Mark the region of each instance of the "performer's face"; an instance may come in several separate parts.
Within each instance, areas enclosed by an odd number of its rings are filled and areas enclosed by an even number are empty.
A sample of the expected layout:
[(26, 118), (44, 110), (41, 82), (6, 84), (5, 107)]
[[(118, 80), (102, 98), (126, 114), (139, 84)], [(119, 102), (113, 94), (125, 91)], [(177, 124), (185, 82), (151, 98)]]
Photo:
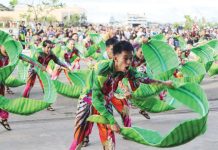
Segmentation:
[(74, 34), (72, 38), (76, 41), (78, 41), (78, 35), (76, 34)]
[(113, 54), (112, 49), (113, 49), (113, 45), (109, 45), (106, 49), (109, 59), (112, 59), (113, 58)]
[(122, 51), (122, 53), (114, 55), (113, 60), (114, 58), (115, 66), (115, 70), (117, 71), (126, 72), (128, 71), (130, 66), (131, 66), (133, 59), (133, 52), (131, 51), (132, 52), (126, 51)]
[(69, 43), (69, 47), (72, 48), (73, 48), (75, 44), (74, 40), (70, 40)]
[(182, 56), (182, 52), (178, 47), (176, 50), (177, 55), (180, 57)]
[(136, 56), (141, 60), (144, 60), (144, 57), (141, 46), (136, 52)]
[(46, 54), (50, 54), (52, 47), (53, 47), (52, 44), (48, 44), (45, 48), (45, 52)]

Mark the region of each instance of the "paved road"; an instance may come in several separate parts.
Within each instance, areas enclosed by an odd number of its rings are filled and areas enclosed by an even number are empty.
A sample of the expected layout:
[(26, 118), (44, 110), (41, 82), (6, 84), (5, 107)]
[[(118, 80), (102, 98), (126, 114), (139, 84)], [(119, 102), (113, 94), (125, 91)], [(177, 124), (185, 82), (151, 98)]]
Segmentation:
[[(57, 109), (55, 112), (50, 112), (45, 110), (30, 116), (20, 116), (11, 114), (10, 119), (10, 123), (13, 130), (9, 132), (5, 131), (0, 125), (0, 150), (68, 150), (72, 140), (73, 136), (73, 122), (75, 114), (76, 108), (76, 99), (72, 99), (64, 97), (59, 95), (57, 101), (53, 106)], [(206, 133), (198, 137), (192, 141), (184, 145), (178, 147), (170, 148), (168, 149), (183, 150), (216, 150), (218, 146), (218, 78), (206, 78), (202, 84), (203, 88), (205, 89), (209, 99), (210, 107), (210, 111), (208, 123), (208, 129)], [(184, 108), (183, 108), (169, 112), (155, 114), (151, 114), (151, 120), (147, 120), (138, 114), (138, 110), (132, 110), (132, 115), (133, 125), (143, 127), (149, 129), (154, 129), (159, 131), (163, 134), (169, 131), (178, 123), (189, 118), (197, 117), (195, 114)], [(129, 141), (125, 140), (120, 136), (116, 134), (116, 139), (117, 143), (116, 148), (118, 150), (156, 150), (161, 148), (154, 148), (142, 145)], [(90, 145), (83, 150), (101, 150), (101, 145), (99, 141), (97, 129), (95, 125), (93, 132), (91, 136), (91, 140)], [(31, 98), (42, 98), (42, 92), (37, 80), (36, 86), (33, 89), (31, 93)], [(17, 97), (21, 95), (23, 88), (24, 87), (21, 87), (13, 89), (16, 94), (14, 96), (6, 95), (9, 97)], [(120, 121), (119, 117), (116, 113), (116, 118)]]

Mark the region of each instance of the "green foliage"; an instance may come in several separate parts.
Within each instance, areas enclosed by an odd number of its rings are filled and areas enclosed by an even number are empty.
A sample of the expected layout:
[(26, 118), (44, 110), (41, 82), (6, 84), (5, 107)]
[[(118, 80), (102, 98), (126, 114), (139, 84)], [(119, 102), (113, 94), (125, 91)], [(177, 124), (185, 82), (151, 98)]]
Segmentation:
[(70, 25), (74, 26), (78, 26), (80, 23), (80, 15), (78, 14), (72, 14), (74, 15), (70, 15), (69, 17), (65, 16), (67, 17), (64, 17), (64, 24), (67, 26), (72, 26)]
[(58, 21), (57, 20), (57, 18), (55, 16), (51, 15), (47, 16), (44, 16), (39, 19), (40, 22), (46, 22), (50, 23)]
[[(208, 101), (205, 93), (201, 87), (197, 84), (188, 83), (178, 88), (174, 89), (168, 89), (171, 96), (173, 97), (194, 112), (198, 113), (200, 117), (195, 119), (191, 119), (184, 121), (176, 126), (176, 127), (170, 130), (167, 134), (162, 136), (158, 131), (148, 130), (150, 129), (144, 129), (136, 127), (121, 127), (121, 129), (120, 134), (126, 138), (126, 139), (134, 141), (141, 144), (158, 147), (169, 147), (176, 146), (187, 143), (196, 137), (202, 134), (206, 131), (207, 123), (207, 118), (209, 110)], [(109, 122), (107, 119), (102, 116), (95, 115), (88, 117), (88, 121), (99, 123), (108, 124)]]
[[(171, 47), (166, 43), (162, 41), (154, 40), (150, 40), (150, 41), (142, 46), (142, 49), (145, 59), (150, 67), (152, 71), (155, 76), (161, 75), (161, 74), (169, 72), (170, 70), (176, 69), (174, 68), (178, 67), (179, 63), (177, 56), (173, 48)], [(169, 75), (170, 76), (173, 74)]]
[(11, 8), (13, 8), (18, 4), (18, 0), (10, 0), (9, 5), (10, 3)]
[[(51, 13), (51, 11), (64, 7), (64, 4), (59, 1), (61, 0), (41, 0), (36, 2), (36, 0), (32, 0), (34, 1), (28, 1), (25, 3), (24, 3), (28, 8), (27, 12), (24, 13), (20, 15), (21, 18), (25, 18), (28, 22), (29, 21), (33, 19), (35, 22), (42, 21), (49, 22), (49, 23), (57, 20)], [(17, 1), (17, 5), (19, 2), (20, 1)]]
[(185, 20), (185, 24), (184, 28), (187, 30), (190, 30), (192, 27), (194, 23), (194, 20), (190, 17), (192, 16), (186, 15), (184, 16)]
[(176, 22), (174, 24), (173, 22), (173, 27), (176, 28), (178, 28), (180, 24), (181, 23)]

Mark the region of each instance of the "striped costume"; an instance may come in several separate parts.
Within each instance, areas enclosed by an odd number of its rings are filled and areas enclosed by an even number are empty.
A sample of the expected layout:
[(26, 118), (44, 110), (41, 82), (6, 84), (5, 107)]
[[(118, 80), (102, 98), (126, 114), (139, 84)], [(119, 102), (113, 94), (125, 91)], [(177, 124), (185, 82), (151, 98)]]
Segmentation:
[[(48, 64), (50, 60), (52, 60), (57, 64), (64, 67), (68, 67), (58, 59), (53, 53), (47, 54), (41, 51), (42, 52), (38, 52), (35, 57), (42, 66), (47, 67)], [(30, 67), (27, 81), (23, 94), (23, 98), (24, 97), (28, 98), (30, 93), (30, 91), (34, 85), (36, 78), (36, 76), (38, 76), (35, 70), (34, 69), (34, 65), (30, 65), (32, 66)], [(40, 82), (40, 83), (43, 88), (42, 82), (41, 84), (41, 80)]]
[[(80, 69), (79, 58), (79, 53), (77, 49), (75, 48), (72, 49), (72, 50), (68, 48), (66, 48), (67, 50), (64, 54), (64, 59), (67, 64), (67, 65), (71, 66), (72, 63), (74, 63), (74, 64), (71, 69), (73, 70), (76, 69)], [(57, 68), (53, 71), (51, 79), (54, 80), (56, 80), (60, 74), (62, 70), (59, 66), (58, 68)], [(69, 81), (70, 81), (70, 78), (69, 78), (66, 70), (64, 70), (64, 72)]]
[[(81, 98), (78, 105), (76, 117), (75, 122), (74, 134), (74, 138), (73, 142), (71, 146), (71, 150), (80, 149), (83, 140), (85, 136), (89, 135), (92, 127), (92, 123), (85, 121), (89, 116), (95, 114), (99, 114), (103, 116), (108, 119), (111, 125), (116, 122), (113, 115), (112, 110), (112, 104), (120, 114), (122, 118), (123, 122), (125, 126), (130, 127), (131, 125), (131, 121), (129, 116), (128, 107), (128, 103), (126, 99), (118, 99), (114, 96), (114, 92), (118, 89), (118, 84), (123, 78), (127, 78), (130, 84), (132, 90), (134, 91), (139, 87), (140, 82), (150, 84), (154, 81), (148, 78), (144, 78), (142, 74), (136, 72), (134, 69), (130, 68), (128, 72), (125, 74), (122, 72), (115, 72), (114, 67), (114, 63), (111, 59), (107, 61), (103, 61), (98, 64), (95, 70), (95, 74), (93, 80), (93, 85), (91, 90), (85, 96)], [(115, 146), (115, 137), (113, 132), (105, 125), (101, 124), (97, 124), (98, 126), (100, 138), (103, 145), (104, 149), (113, 149)]]
[[(0, 51), (0, 67), (4, 67), (4, 66), (8, 65), (9, 61), (9, 57), (5, 56), (2, 55)], [(0, 117), (3, 119), (8, 119), (9, 115), (9, 113), (8, 112), (1, 109), (0, 110)], [(5, 91), (5, 85), (2, 83), (0, 83), (0, 95), (3, 95), (4, 97)]]

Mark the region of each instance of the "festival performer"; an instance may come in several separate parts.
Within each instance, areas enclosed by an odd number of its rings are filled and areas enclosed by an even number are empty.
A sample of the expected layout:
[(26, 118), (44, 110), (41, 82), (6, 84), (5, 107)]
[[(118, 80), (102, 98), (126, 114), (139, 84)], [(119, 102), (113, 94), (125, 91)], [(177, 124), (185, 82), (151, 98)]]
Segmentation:
[[(75, 47), (75, 41), (73, 39), (69, 39), (68, 42), (69, 42), (65, 50), (66, 52), (64, 54), (64, 59), (67, 64), (71, 69), (72, 70), (76, 69), (80, 69), (80, 65), (79, 63), (80, 59), (79, 52)], [(59, 66), (57, 67), (56, 67), (52, 74), (52, 80), (56, 80), (60, 74), (62, 70), (63, 69)], [(64, 72), (69, 81), (72, 81), (69, 78), (66, 70), (64, 70)]]
[[(112, 110), (111, 103), (116, 103), (118, 98), (115, 98), (114, 93), (117, 90), (118, 84), (123, 78), (127, 78), (130, 84), (132, 91), (134, 91), (139, 87), (140, 83), (150, 84), (154, 83), (159, 84), (163, 84), (167, 86), (172, 86), (172, 81), (160, 81), (151, 79), (147, 77), (144, 77), (134, 69), (131, 67), (133, 55), (133, 50), (134, 50), (132, 46), (129, 42), (125, 41), (120, 41), (114, 46), (113, 51), (113, 60), (103, 61), (98, 64), (96, 68), (94, 77), (93, 82), (93, 87), (84, 97), (80, 99), (75, 122), (76, 122), (74, 130), (74, 138), (73, 142), (71, 146), (71, 150), (80, 149), (82, 145), (82, 142), (87, 132), (89, 132), (89, 123), (85, 120), (92, 114), (99, 114), (108, 119), (110, 123), (109, 125), (97, 124), (98, 126), (101, 141), (104, 149), (114, 149), (115, 145), (115, 139), (114, 132), (119, 132), (120, 128), (113, 115)], [(128, 103), (123, 105), (122, 104), (122, 108), (117, 108), (122, 117), (128, 116), (128, 112), (126, 111), (128, 107)], [(128, 99), (132, 95), (128, 92), (124, 94)], [(130, 123), (130, 119), (125, 117), (126, 123)], [(118, 106), (117, 104), (113, 106)]]
[[(9, 58), (5, 48), (1, 45), (0, 46), (0, 67), (3, 67), (8, 65), (9, 63)], [(10, 126), (8, 122), (9, 114), (7, 111), (0, 109), (0, 115), (1, 119), (0, 123), (4, 126), (5, 129), (10, 130), (11, 130)], [(4, 83), (0, 83), (0, 95), (4, 96), (5, 92), (5, 87)], [(37, 65), (35, 63), (30, 61), (31, 60), (27, 60), (21, 56), (19, 56), (19, 60), (20, 59), (29, 63)], [(44, 68), (39, 68), (42, 69)]]
[[(49, 40), (44, 40), (42, 44), (42, 51), (37, 52), (35, 57), (40, 64), (46, 68), (50, 60), (52, 60), (57, 64), (58, 64), (63, 67), (69, 70), (68, 66), (60, 61), (51, 51), (51, 50), (53, 47), (53, 45), (51, 41)], [(36, 78), (36, 76), (38, 76), (35, 70), (34, 69), (34, 65), (30, 65), (32, 66), (30, 67), (27, 81), (26, 85), (24, 89), (23, 96), (24, 97), (28, 98), (30, 93), (30, 91), (34, 85)], [(47, 109), (47, 110), (54, 111), (54, 107), (53, 109), (50, 105)]]
[[(142, 73), (146, 73), (146, 64), (142, 50), (141, 46), (143, 45), (140, 44), (136, 44), (134, 45), (135, 49), (135, 53), (133, 57), (132, 66), (132, 67), (137, 68), (137, 70), (141, 72)], [(150, 119), (150, 117), (148, 113), (144, 110), (140, 110), (139, 113), (145, 117), (145, 118)]]
[[(9, 64), (9, 58), (6, 51), (4, 47), (0, 45), (0, 67), (3, 67)], [(8, 122), (9, 114), (8, 112), (1, 109), (0, 110), (0, 114), (1, 120), (0, 124), (1, 123), (5, 129), (10, 130), (11, 130), (10, 126)], [(5, 85), (2, 83), (0, 83), (0, 95), (4, 96), (5, 92)]]
[(115, 38), (110, 38), (105, 42), (106, 46), (106, 51), (96, 60), (99, 61), (104, 60), (113, 59), (113, 46), (119, 41)]
[[(117, 42), (118, 44), (118, 40), (114, 38), (111, 38), (109, 39), (105, 42), (106, 46), (106, 51), (99, 57), (97, 61), (108, 60), (112, 60), (113, 58), (113, 47)], [(89, 137), (91, 133), (93, 126), (94, 123), (91, 123), (90, 121), (89, 125), (88, 132), (87, 131), (84, 139), (82, 143), (83, 148), (84, 147), (88, 146), (89, 142)], [(119, 104), (124, 103), (122, 104), (127, 104), (127, 102), (121, 102), (123, 101), (127, 101), (125, 100), (121, 100)], [(124, 123), (125, 125), (130, 126), (132, 125), (130, 123)], [(125, 122), (125, 117), (122, 117), (122, 119), (124, 119), (123, 121)], [(78, 108), (80, 104), (81, 103), (78, 103)]]

